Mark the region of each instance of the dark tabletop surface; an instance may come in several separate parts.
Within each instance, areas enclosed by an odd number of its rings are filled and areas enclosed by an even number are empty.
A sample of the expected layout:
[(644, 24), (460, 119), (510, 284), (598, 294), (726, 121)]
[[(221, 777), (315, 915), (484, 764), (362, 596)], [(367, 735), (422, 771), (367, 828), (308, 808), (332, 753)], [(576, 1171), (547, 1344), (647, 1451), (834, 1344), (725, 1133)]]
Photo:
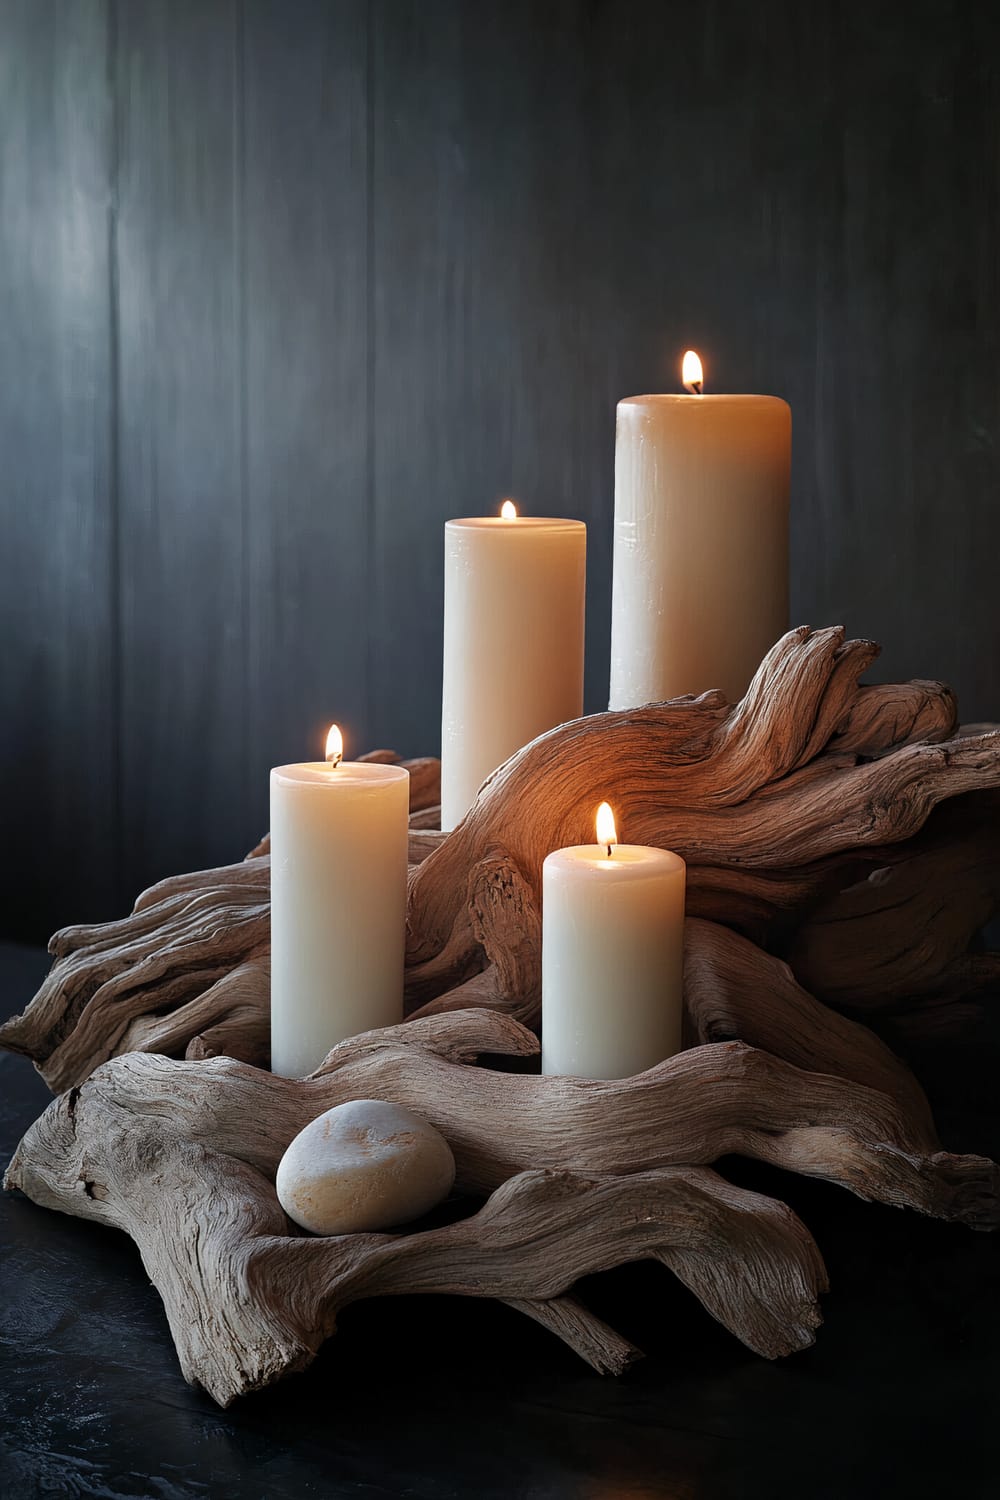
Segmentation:
[[(10, 1500), (47, 1495), (168, 1500), (213, 1496), (268, 1500), (309, 1497), (519, 1500), (743, 1497), (995, 1497), (1000, 1491), (1000, 1239), (857, 1201), (840, 1189), (729, 1160), (721, 1169), (742, 1183), (787, 1199), (817, 1236), (832, 1279), (815, 1348), (772, 1364), (745, 1351), (659, 1266), (626, 1267), (584, 1285), (585, 1300), (647, 1350), (648, 1358), (619, 1380), (599, 1378), (543, 1330), (499, 1305), (427, 1296), (364, 1303), (350, 1309), (311, 1371), (224, 1411), (186, 1386), (179, 1374), (161, 1306), (131, 1242), (118, 1232), (56, 1214), (9, 1194), (1, 1206), (0, 1492)], [(1000, 1025), (982, 1024), (963, 1047), (925, 1047), (913, 1058), (931, 1092), (946, 1146), (1000, 1156), (1000, 1128), (994, 1103)], [(5, 1164), (21, 1134), (48, 1101), (47, 1089), (27, 1062), (0, 1055), (0, 1145)], [(44, 953), (0, 948), (0, 1013), (21, 1009), (46, 969)]]

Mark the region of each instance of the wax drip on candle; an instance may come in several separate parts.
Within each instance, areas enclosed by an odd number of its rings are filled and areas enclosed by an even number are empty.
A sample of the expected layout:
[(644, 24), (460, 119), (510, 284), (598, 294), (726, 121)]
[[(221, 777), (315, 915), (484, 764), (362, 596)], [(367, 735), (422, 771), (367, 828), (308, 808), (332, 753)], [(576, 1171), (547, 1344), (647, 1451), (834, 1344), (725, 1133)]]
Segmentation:
[(342, 733), (338, 725), (334, 724), (330, 728), (326, 742), (325, 758), (328, 765), (331, 769), (336, 769), (340, 764), (343, 758), (343, 738)]
[(597, 842), (606, 847), (607, 858), (611, 859), (613, 846), (618, 842), (615, 820), (613, 812), (608, 802), (602, 802), (597, 810), (596, 819), (596, 830)]
[(517, 511), (515, 503), (509, 499), (505, 499), (501, 506), (500, 515), (503, 520), (513, 520), (517, 518)]
[(691, 349), (684, 353), (682, 363), (682, 382), (690, 393), (697, 395), (703, 394), (703, 369), (701, 360), (697, 353)]

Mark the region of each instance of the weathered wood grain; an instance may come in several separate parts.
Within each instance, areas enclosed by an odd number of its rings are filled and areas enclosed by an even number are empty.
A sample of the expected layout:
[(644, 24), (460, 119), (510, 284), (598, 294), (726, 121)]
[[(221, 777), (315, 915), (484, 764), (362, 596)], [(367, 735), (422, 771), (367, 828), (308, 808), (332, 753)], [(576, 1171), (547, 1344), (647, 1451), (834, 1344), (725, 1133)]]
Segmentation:
[[(706, 940), (693, 945), (692, 973), (707, 977), (714, 1001), (736, 994), (734, 975), (745, 965), (748, 982), (733, 1013), (749, 1031), (736, 1032), (800, 1063), (777, 1015), (810, 1014), (815, 1046), (835, 1073), (866, 1081), (875, 1062), (872, 1040), (830, 1017), (822, 1026), (813, 999), (752, 943), (789, 955), (815, 994), (847, 1009), (931, 1005), (982, 989), (996, 962), (977, 951), (978, 932), (1000, 899), (1000, 873), (991, 820), (1000, 786), (1000, 731), (957, 732), (954, 696), (940, 684), (858, 685), (878, 649), (869, 641), (845, 641), (841, 629), (798, 629), (787, 634), (764, 660), (743, 703), (730, 707), (718, 693), (583, 719), (538, 738), (489, 778), (468, 817), (449, 835), (413, 829), (408, 924), (407, 1009), (411, 1016), (485, 1005), (533, 1025), (539, 1021), (541, 865), (550, 849), (591, 838), (594, 807), (609, 796), (626, 841), (673, 847), (688, 860), (688, 912), (748, 938), (742, 949), (713, 938), (713, 962), (698, 964)], [(63, 930), (53, 938), (54, 969), (24, 1014), (0, 1027), (0, 1044), (33, 1057), (54, 1089), (81, 1082), (98, 1063), (131, 1047), (203, 1054), (223, 1047), (248, 1060), (265, 1060), (269, 932), (267, 838), (245, 864), (168, 878), (140, 896), (132, 916), (114, 924)], [(438, 764), (411, 761), (415, 821), (438, 799)]]
[[(106, 1065), (91, 1081), (56, 1100), (20, 1144), (5, 1181), (45, 1205), (122, 1228), (134, 1238), (164, 1303), (184, 1374), (222, 1403), (306, 1366), (335, 1327), (339, 1309), (359, 1297), (429, 1291), (501, 1298), (550, 1328), (599, 1370), (620, 1371), (639, 1351), (563, 1293), (584, 1274), (650, 1256), (674, 1271), (717, 1319), (758, 1353), (774, 1358), (811, 1344), (820, 1319), (816, 1298), (827, 1285), (822, 1261), (808, 1232), (785, 1205), (733, 1187), (704, 1167), (662, 1165), (626, 1173), (546, 1165), (546, 1151), (529, 1166), (511, 1168), (487, 1149), (477, 1167), (465, 1149), (465, 1188), (494, 1179), (495, 1190), (474, 1216), (423, 1233), (309, 1238), (294, 1234), (277, 1202), (273, 1185), (274, 1159), (288, 1143), (303, 1110), (312, 1118), (320, 1091), (357, 1090), (359, 1067), (367, 1076), (362, 1092), (401, 1087), (393, 1075), (407, 1059), (428, 1065), (427, 1087), (436, 1092), (443, 1067), (449, 1089), (496, 1089), (508, 1075), (488, 1074), (468, 1065), (479, 1049), (525, 1052), (536, 1044), (530, 1034), (500, 1017), (472, 1011), (370, 1034), (313, 1080), (286, 1080), (276, 1095), (273, 1075), (225, 1060), (195, 1064), (133, 1054)], [(239, 1118), (252, 1096), (253, 1108), (237, 1144)]]
[[(56, 1099), (19, 1145), (5, 1180), (43, 1205), (124, 1228), (136, 1241), (165, 1305), (184, 1373), (222, 1403), (308, 1365), (345, 1304), (362, 1296), (428, 1291), (502, 1298), (540, 1320), (600, 1369), (620, 1370), (637, 1352), (563, 1293), (584, 1274), (650, 1255), (671, 1268), (725, 1326), (758, 1352), (773, 1358), (811, 1344), (819, 1318), (816, 1296), (827, 1285), (822, 1261), (807, 1231), (784, 1205), (732, 1187), (702, 1165), (733, 1151), (840, 1183), (859, 1194), (987, 1228), (1000, 1219), (1000, 1168), (980, 1158), (945, 1155), (886, 1094), (825, 1075), (808, 1074), (737, 1042), (699, 1046), (633, 1079), (608, 1082), (502, 1073), (472, 1066), (479, 1052), (531, 1054), (538, 1042), (523, 1026), (493, 1011), (476, 1009), (385, 1028), (340, 1044), (310, 1079), (288, 1080), (224, 1057), (198, 1063), (133, 1052), (105, 1064), (88, 1082)], [(455, 1153), (460, 1192), (491, 1197), (474, 1217), (422, 1233), (305, 1239), (292, 1232), (275, 1198), (273, 1179), (278, 1161), (298, 1129), (334, 1104), (358, 1097), (387, 1098), (419, 1111), (442, 1131)]]

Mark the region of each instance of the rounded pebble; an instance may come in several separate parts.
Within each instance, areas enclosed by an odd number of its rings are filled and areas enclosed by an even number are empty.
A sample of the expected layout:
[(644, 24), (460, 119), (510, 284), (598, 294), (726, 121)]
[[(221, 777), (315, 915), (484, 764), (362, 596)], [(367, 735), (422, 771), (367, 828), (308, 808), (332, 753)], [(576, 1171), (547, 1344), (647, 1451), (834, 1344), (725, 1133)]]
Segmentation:
[(307, 1125), (292, 1141), (279, 1163), (276, 1180), (277, 1195), (282, 1208), (295, 1223), (318, 1235), (335, 1235), (384, 1229), (418, 1219), (449, 1194), (454, 1183), (455, 1165), (452, 1151), (444, 1137), (422, 1117), (399, 1105), (383, 1101), (355, 1100), (332, 1108)]

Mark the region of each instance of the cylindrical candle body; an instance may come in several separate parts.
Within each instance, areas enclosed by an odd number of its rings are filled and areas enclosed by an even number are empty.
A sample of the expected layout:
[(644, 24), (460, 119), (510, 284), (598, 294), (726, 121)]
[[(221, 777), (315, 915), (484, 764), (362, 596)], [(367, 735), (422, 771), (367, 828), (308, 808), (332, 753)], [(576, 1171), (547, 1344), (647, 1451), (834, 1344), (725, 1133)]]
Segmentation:
[(645, 1070), (681, 1049), (685, 862), (672, 852), (640, 846), (616, 845), (610, 857), (601, 845), (564, 848), (549, 855), (543, 865), (542, 1008), (542, 1072), (596, 1078), (628, 1077)]
[(610, 708), (622, 709), (719, 687), (732, 702), (739, 701), (764, 654), (788, 627), (788, 510), (792, 415), (786, 402), (770, 396), (652, 395), (623, 399), (617, 409), (614, 551)]
[(528, 517), (506, 518), (453, 519), (445, 527), (445, 592), (441, 778), (441, 827), (452, 830), (468, 812), (485, 778), (517, 750), (543, 732), (582, 714), (585, 604), (586, 526), (580, 521)]
[(270, 777), (271, 859), (271, 1063), (274, 1073), (297, 1078), (315, 1070), (332, 1046), (354, 1034), (402, 1021), (407, 869), (409, 777), (404, 767), (344, 762), (335, 769), (319, 762), (275, 768)]

